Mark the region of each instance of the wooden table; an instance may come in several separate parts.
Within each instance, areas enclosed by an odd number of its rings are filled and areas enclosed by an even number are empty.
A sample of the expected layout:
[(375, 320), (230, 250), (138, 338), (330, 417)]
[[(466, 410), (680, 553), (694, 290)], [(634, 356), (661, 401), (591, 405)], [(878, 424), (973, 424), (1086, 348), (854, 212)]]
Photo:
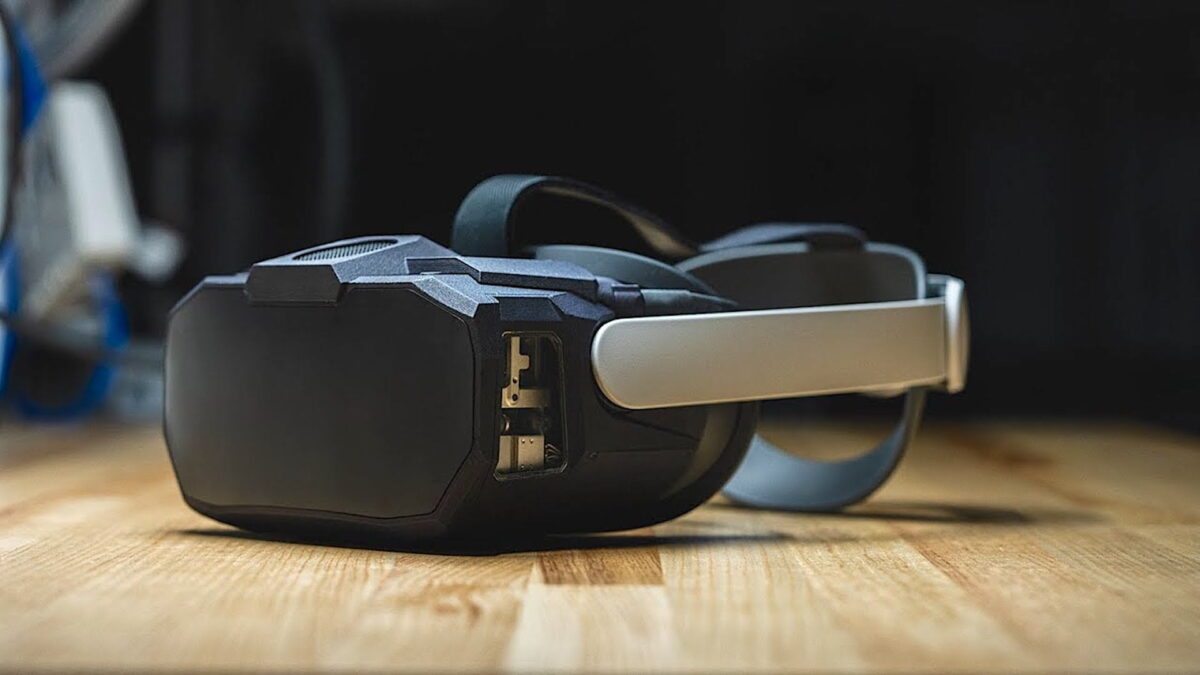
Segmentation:
[[(1159, 429), (1123, 424), (992, 423), (968, 426), (928, 426), (890, 484), (876, 498), (846, 514), (814, 516), (745, 511), (717, 502), (651, 530), (549, 542), (539, 550), (493, 555), (445, 555), (352, 549), (264, 540), (209, 521), (187, 509), (177, 493), (157, 430), (102, 427), (0, 430), (0, 667), (12, 669), (420, 670), (778, 670), (931, 671), (1194, 670), (1200, 667), (1200, 440)], [(866, 444), (870, 433), (831, 426), (799, 436), (793, 425), (772, 430), (797, 447), (842, 449)]]

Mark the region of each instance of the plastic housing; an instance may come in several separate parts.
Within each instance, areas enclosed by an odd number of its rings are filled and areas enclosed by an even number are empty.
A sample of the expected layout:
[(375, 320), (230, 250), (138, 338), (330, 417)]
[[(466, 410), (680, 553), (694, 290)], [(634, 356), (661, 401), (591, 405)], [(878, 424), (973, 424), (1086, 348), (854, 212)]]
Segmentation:
[[(462, 257), (419, 236), (350, 239), (259, 263), (244, 274), (206, 278), (173, 311), (167, 339), (165, 436), (182, 493), (189, 506), (210, 517), (247, 529), (305, 536), (415, 538), (626, 529), (664, 521), (690, 510), (719, 490), (740, 462), (755, 428), (757, 405), (737, 404), (634, 411), (612, 407), (597, 390), (589, 360), (591, 339), (598, 326), (616, 315), (597, 276), (566, 262)], [(501, 425), (499, 395), (506, 382), (504, 336), (515, 333), (550, 334), (561, 344), (561, 381), (565, 423), (562, 464), (552, 470), (509, 475), (496, 472)]]

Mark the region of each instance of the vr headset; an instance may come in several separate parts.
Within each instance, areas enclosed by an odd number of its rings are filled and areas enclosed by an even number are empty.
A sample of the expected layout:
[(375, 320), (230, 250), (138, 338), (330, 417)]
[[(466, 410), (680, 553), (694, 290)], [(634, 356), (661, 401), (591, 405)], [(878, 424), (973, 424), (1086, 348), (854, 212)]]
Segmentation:
[[(967, 313), (962, 281), (926, 272), (919, 256), (899, 246), (869, 242), (860, 230), (842, 225), (776, 223), (751, 226), (704, 245), (695, 245), (652, 214), (585, 183), (539, 176), (498, 176), (482, 182), (466, 197), (455, 218), (451, 250), (419, 236), (372, 236), (345, 240), (257, 263), (243, 274), (207, 277), (173, 309), (167, 338), (165, 435), (184, 500), (203, 515), (246, 529), (304, 536), (420, 538), (500, 536), (629, 529), (666, 521), (694, 508), (720, 490), (743, 505), (782, 510), (832, 510), (865, 498), (886, 479), (915, 435), (927, 390), (955, 392), (963, 387), (967, 363)], [(905, 396), (902, 417), (885, 441), (859, 458), (817, 463), (790, 455), (755, 434), (760, 400), (848, 393)], [(576, 245), (544, 245), (514, 252), (511, 237), (521, 202), (540, 192), (608, 207), (630, 223), (660, 259), (618, 250)]]

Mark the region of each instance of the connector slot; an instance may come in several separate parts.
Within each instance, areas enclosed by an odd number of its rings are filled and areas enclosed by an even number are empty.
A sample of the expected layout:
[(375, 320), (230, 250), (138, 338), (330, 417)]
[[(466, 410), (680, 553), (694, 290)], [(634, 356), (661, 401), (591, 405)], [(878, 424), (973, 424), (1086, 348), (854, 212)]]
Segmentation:
[(501, 424), (496, 472), (500, 476), (545, 471), (561, 468), (563, 461), (564, 422), (562, 412), (562, 365), (560, 343), (553, 334), (533, 333), (506, 333), (503, 337), (505, 348), (505, 378), (498, 405)]

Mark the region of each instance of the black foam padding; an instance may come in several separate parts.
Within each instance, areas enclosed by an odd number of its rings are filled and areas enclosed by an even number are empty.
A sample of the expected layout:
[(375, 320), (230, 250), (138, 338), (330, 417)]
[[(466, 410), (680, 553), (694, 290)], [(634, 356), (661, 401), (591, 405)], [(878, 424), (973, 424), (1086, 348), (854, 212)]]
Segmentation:
[(915, 253), (901, 247), (871, 244), (864, 251), (844, 250), (817, 250), (804, 242), (710, 252), (682, 262), (677, 266), (706, 283), (722, 296), (734, 299), (742, 309), (767, 309), (905, 300), (924, 297), (925, 271), (923, 263)]

